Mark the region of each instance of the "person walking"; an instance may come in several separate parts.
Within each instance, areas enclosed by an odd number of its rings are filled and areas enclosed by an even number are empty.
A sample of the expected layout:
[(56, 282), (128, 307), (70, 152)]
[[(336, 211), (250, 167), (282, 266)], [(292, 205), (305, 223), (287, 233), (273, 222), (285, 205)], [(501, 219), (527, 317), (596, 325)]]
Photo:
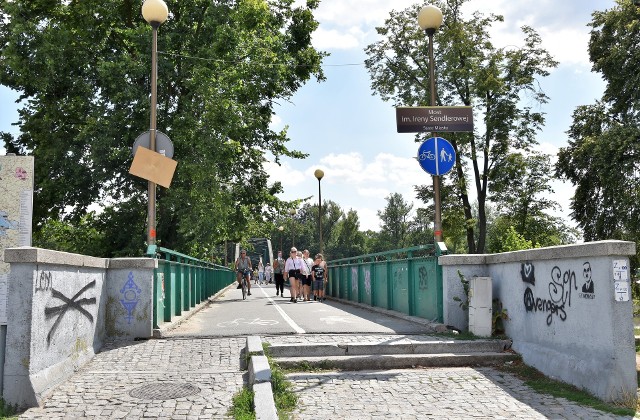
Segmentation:
[(284, 284), (284, 277), (283, 273), (285, 265), (285, 261), (282, 257), (282, 251), (278, 251), (277, 259), (274, 261), (274, 265), (273, 269), (274, 277), (276, 288), (276, 296), (283, 296)]
[(296, 248), (292, 246), (290, 253), (290, 257), (286, 260), (285, 265), (285, 271), (288, 275), (289, 280), (290, 284), (290, 291), (291, 295), (290, 302), (297, 303), (298, 291), (298, 280), (301, 274), (302, 267), (304, 263), (302, 261), (298, 256), (298, 252)]
[(314, 281), (314, 300), (321, 301), (327, 300), (324, 296), (324, 290), (328, 281), (328, 271), (326, 268), (326, 264), (323, 260), (322, 254), (316, 254), (314, 264), (312, 270)]
[(264, 270), (265, 279), (265, 283), (269, 285), (272, 281), (273, 268), (272, 267), (270, 264), (271, 263), (267, 263)]
[(314, 264), (314, 260), (310, 258), (310, 254), (308, 249), (305, 249), (302, 254), (302, 258), (305, 265), (307, 275), (302, 277), (304, 301), (310, 301), (311, 292), (312, 284), (312, 268)]
[(260, 257), (258, 265), (258, 283), (261, 284), (263, 283), (264, 279), (264, 267), (262, 259), (262, 257)]

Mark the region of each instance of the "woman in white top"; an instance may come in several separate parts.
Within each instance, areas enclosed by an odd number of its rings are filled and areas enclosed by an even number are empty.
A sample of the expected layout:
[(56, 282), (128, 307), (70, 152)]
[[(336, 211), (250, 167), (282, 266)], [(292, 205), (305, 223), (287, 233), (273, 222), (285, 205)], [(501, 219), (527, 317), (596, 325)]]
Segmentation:
[(304, 263), (297, 255), (297, 249), (294, 247), (292, 247), (290, 253), (290, 257), (286, 260), (284, 270), (285, 275), (289, 278), (290, 284), (290, 291), (291, 295), (290, 302), (297, 303), (297, 295), (298, 289), (297, 285)]
[(307, 276), (302, 278), (304, 301), (310, 301), (311, 290), (312, 282), (311, 268), (312, 268), (314, 264), (314, 260), (310, 258), (309, 250), (305, 249), (302, 254), (302, 259), (307, 270)]
[(258, 266), (258, 283), (261, 284), (263, 283), (264, 277), (264, 266), (262, 260), (262, 258), (260, 258)]
[(265, 278), (265, 283), (269, 284), (270, 282), (271, 284), (272, 278), (273, 270), (270, 264), (271, 263), (267, 263), (264, 270)]

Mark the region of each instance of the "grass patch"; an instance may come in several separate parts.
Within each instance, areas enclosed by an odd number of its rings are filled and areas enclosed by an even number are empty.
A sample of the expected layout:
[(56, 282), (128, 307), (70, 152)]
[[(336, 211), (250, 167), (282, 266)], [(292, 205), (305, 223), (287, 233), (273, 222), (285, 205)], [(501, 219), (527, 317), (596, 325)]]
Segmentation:
[(16, 418), (17, 420), (17, 407), (6, 403), (3, 398), (0, 397), (0, 419), (12, 419)]
[(291, 367), (283, 368), (282, 369), (285, 373), (304, 372), (309, 372), (313, 373), (331, 371), (339, 371), (330, 361), (324, 360), (322, 362), (316, 363), (312, 365), (305, 361), (297, 363)]
[(274, 399), (279, 418), (288, 418), (288, 414), (296, 407), (298, 401), (298, 397), (292, 390), (292, 384), (286, 379), (285, 372), (273, 359), (270, 351), (270, 347), (269, 343), (263, 343), (264, 353), (268, 360), (271, 371), (271, 381)]
[(520, 360), (516, 360), (512, 364), (496, 366), (497, 369), (511, 374), (523, 380), (525, 384), (538, 392), (572, 401), (582, 405), (589, 406), (599, 410), (622, 416), (634, 416), (639, 407), (634, 395), (618, 404), (605, 402), (595, 397), (587, 392), (576, 387), (547, 377), (535, 368), (528, 366)]
[(234, 395), (232, 399), (232, 406), (229, 413), (234, 419), (241, 420), (256, 420), (256, 415), (253, 410), (254, 392), (246, 388), (244, 388)]

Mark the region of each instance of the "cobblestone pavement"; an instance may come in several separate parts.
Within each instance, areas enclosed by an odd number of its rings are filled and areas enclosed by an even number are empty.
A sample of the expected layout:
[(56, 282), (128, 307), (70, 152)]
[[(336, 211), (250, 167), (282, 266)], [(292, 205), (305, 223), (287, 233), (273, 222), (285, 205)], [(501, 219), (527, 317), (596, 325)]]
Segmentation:
[[(241, 350), (245, 344), (245, 337), (221, 338), (166, 339), (135, 342), (108, 343), (93, 360), (56, 389), (46, 401), (44, 407), (31, 409), (19, 416), (25, 419), (110, 419), (114, 418), (201, 419), (227, 418), (232, 397), (246, 382), (240, 367)], [(430, 419), (512, 418), (529, 419), (609, 419), (620, 418), (558, 398), (538, 394), (511, 375), (487, 367), (481, 368), (444, 368), (349, 372), (305, 372), (287, 374), (300, 398), (299, 406), (292, 414), (293, 419)], [(442, 340), (442, 337), (393, 335), (316, 335), (305, 334), (262, 337), (272, 344), (313, 343), (400, 343)], [(168, 398), (168, 392), (191, 391), (188, 396)]]
[[(492, 368), (457, 367), (453, 368), (424, 368), (377, 371), (293, 373), (287, 375), (300, 399), (298, 407), (293, 413), (294, 419), (376, 419), (380, 418), (409, 419), (612, 419), (631, 418), (617, 416), (573, 403), (564, 399), (536, 393), (516, 377)], [(316, 343), (403, 343), (442, 340), (442, 337), (389, 335), (361, 336), (331, 335), (262, 337), (271, 344)]]
[[(74, 419), (78, 418), (109, 419), (118, 418), (197, 419), (228, 418), (227, 414), (231, 404), (232, 396), (244, 385), (243, 372), (240, 368), (240, 353), (246, 342), (244, 337), (219, 339), (157, 340), (107, 344), (96, 357), (67, 381), (60, 385), (46, 401), (44, 407), (31, 409), (22, 414), (19, 418)], [(165, 399), (169, 392), (181, 392), (192, 395), (177, 398)], [(129, 395), (134, 390), (138, 392), (137, 397)]]

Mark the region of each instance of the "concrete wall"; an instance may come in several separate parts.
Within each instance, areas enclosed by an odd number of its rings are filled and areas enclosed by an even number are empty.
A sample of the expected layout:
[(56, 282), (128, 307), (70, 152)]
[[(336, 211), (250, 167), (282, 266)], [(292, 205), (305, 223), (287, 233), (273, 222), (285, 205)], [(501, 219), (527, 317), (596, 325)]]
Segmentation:
[(104, 259), (35, 248), (26, 247), (5, 249), (5, 261), (11, 264), (8, 288), (7, 327), (7, 339), (3, 395), (6, 402), (24, 407), (39, 405), (48, 392), (94, 356), (108, 338), (152, 337), (152, 310), (151, 303), (153, 270), (158, 263), (153, 259)]
[[(635, 396), (637, 388), (632, 301), (619, 301), (622, 295), (616, 287), (630, 282), (628, 255), (635, 255), (635, 243), (619, 241), (603, 241), (590, 243), (489, 255), (453, 255), (440, 257), (439, 262), (443, 266), (444, 322), (464, 330), (468, 328), (468, 314), (463, 311), (453, 297), (465, 298), (458, 271), (468, 278), (476, 276), (492, 277), (494, 298), (499, 298), (510, 319), (505, 322), (506, 334), (513, 339), (513, 348), (521, 354), (525, 363), (535, 367), (547, 375), (578, 386), (605, 400), (619, 400)], [(618, 266), (627, 266), (626, 270), (614, 267), (614, 263)]]

